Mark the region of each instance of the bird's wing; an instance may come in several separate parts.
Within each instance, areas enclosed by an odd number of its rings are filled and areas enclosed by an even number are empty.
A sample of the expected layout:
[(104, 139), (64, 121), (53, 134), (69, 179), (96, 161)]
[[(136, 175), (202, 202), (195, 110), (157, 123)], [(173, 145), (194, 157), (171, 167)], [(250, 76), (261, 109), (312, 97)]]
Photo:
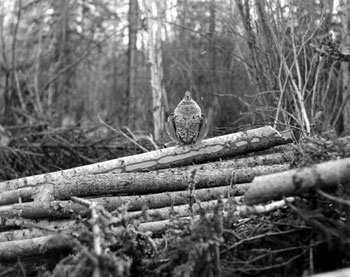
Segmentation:
[(179, 140), (176, 134), (175, 117), (175, 116), (176, 115), (172, 114), (168, 116), (166, 127), (166, 130), (169, 136), (173, 141), (178, 142)]
[(199, 142), (204, 139), (204, 138), (207, 134), (208, 130), (207, 122), (207, 118), (206, 118), (205, 114), (201, 114), (199, 127), (199, 131), (198, 133), (197, 140), (195, 141)]

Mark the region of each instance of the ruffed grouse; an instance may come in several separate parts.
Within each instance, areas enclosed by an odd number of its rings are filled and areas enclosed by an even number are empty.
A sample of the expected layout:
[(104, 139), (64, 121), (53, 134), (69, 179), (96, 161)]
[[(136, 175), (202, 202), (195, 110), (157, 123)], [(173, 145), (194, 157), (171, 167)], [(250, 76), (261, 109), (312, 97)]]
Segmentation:
[(207, 133), (207, 120), (205, 115), (201, 113), (201, 110), (198, 104), (193, 100), (189, 91), (186, 91), (184, 98), (180, 102), (175, 109), (174, 113), (169, 116), (167, 120), (166, 128), (167, 132), (171, 139), (181, 145), (188, 144), (194, 144), (201, 141), (205, 137)]

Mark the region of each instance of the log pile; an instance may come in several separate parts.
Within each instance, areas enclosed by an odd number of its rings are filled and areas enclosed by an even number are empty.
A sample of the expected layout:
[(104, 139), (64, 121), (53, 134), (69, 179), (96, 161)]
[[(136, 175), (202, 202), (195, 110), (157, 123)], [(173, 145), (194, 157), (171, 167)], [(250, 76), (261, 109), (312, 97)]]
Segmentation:
[[(0, 259), (10, 259), (41, 254), (57, 250), (57, 243), (47, 243), (52, 235), (52, 230), (72, 231), (76, 217), (87, 217), (90, 210), (73, 200), (75, 196), (91, 200), (111, 212), (128, 203), (128, 218), (139, 218), (144, 208), (148, 208), (148, 220), (140, 225), (140, 230), (151, 231), (164, 229), (171, 215), (186, 217), (193, 213), (187, 208), (192, 196), (189, 187), (191, 183), (195, 188), (194, 193), (196, 200), (201, 202), (201, 208), (213, 206), (219, 196), (234, 197), (241, 202), (242, 196), (249, 186), (254, 177), (287, 170), (293, 155), (289, 140), (269, 126), (205, 140), (198, 145), (173, 147), (95, 164), (39, 175), (26, 177), (0, 183), (0, 215), (1, 219), (0, 246)], [(253, 153), (274, 147), (280, 147), (274, 152), (268, 152), (257, 155)], [(64, 250), (70, 243), (62, 243), (61, 245)], [(241, 155), (238, 159), (232, 158)]]
[[(178, 146), (66, 170), (22, 178), (0, 183), (0, 260), (8, 261), (70, 250), (75, 245), (70, 237), (79, 227), (81, 219), (88, 218), (95, 219), (97, 206), (110, 213), (123, 214), (121, 221), (139, 220), (138, 231), (157, 233), (165, 231), (174, 217), (196, 219), (204, 211), (232, 201), (235, 206), (234, 216), (243, 217), (270, 212), (294, 202), (294, 196), (324, 187), (335, 187), (340, 183), (346, 187), (350, 182), (350, 158), (317, 165), (307, 168), (290, 170), (290, 164), (294, 157), (294, 148), (290, 140), (269, 126), (205, 140), (199, 144), (188, 146)], [(233, 216), (223, 209), (222, 214), (226, 217)], [(279, 200), (271, 203), (265, 204), (268, 200)], [(56, 232), (64, 235), (57, 239)], [(100, 230), (94, 230), (97, 238)], [(100, 251), (97, 242), (96, 251)]]

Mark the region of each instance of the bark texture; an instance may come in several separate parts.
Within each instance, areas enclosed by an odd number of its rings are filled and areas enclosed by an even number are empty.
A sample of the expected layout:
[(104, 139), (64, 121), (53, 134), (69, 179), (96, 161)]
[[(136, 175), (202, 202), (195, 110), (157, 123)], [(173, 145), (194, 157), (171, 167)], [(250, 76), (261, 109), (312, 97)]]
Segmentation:
[(350, 183), (350, 158), (327, 162), (314, 165), (310, 167), (300, 168), (264, 176), (260, 176), (254, 179), (250, 188), (245, 194), (245, 202), (250, 205), (270, 200), (279, 199), (286, 196), (297, 195), (319, 188), (321, 189), (332, 188), (336, 188), (340, 183), (345, 187), (349, 187)]

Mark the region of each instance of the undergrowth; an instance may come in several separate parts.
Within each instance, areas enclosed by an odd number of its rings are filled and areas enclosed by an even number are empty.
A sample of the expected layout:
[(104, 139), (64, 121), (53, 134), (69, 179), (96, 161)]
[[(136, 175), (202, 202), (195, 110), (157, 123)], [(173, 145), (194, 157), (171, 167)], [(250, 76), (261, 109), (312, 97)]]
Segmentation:
[[(223, 206), (219, 201), (216, 207), (208, 211), (202, 211), (198, 218), (194, 217), (185, 219), (173, 218), (165, 233), (161, 234), (142, 233), (137, 230), (138, 222), (123, 222), (123, 216), (113, 216), (100, 208), (97, 222), (93, 223), (89, 220), (84, 220), (83, 228), (73, 238), (75, 246), (74, 252), (59, 262), (52, 273), (45, 275), (58, 277), (93, 276), (98, 267), (99, 276), (271, 276), (300, 276), (307, 273), (322, 272), (350, 266), (350, 232), (349, 215), (336, 204), (313, 194), (306, 199), (300, 199), (286, 208), (266, 215), (255, 215), (248, 218), (233, 218), (228, 216), (235, 206), (231, 204)], [(94, 241), (93, 224), (98, 224), (102, 238), (102, 251), (99, 256), (94, 249)], [(223, 208), (226, 212), (226, 216), (222, 216)]]
[(135, 136), (129, 129), (110, 132), (104, 125), (86, 128), (75, 127), (69, 128), (51, 128), (45, 125), (37, 125), (39, 126), (9, 127), (8, 138), (9, 142), (5, 145), (0, 143), (0, 182), (7, 180), (71, 168), (79, 166), (113, 159), (125, 156), (137, 154), (144, 152), (138, 147), (130, 140), (137, 140), (146, 150), (154, 150), (154, 144), (151, 138), (147, 136)]

